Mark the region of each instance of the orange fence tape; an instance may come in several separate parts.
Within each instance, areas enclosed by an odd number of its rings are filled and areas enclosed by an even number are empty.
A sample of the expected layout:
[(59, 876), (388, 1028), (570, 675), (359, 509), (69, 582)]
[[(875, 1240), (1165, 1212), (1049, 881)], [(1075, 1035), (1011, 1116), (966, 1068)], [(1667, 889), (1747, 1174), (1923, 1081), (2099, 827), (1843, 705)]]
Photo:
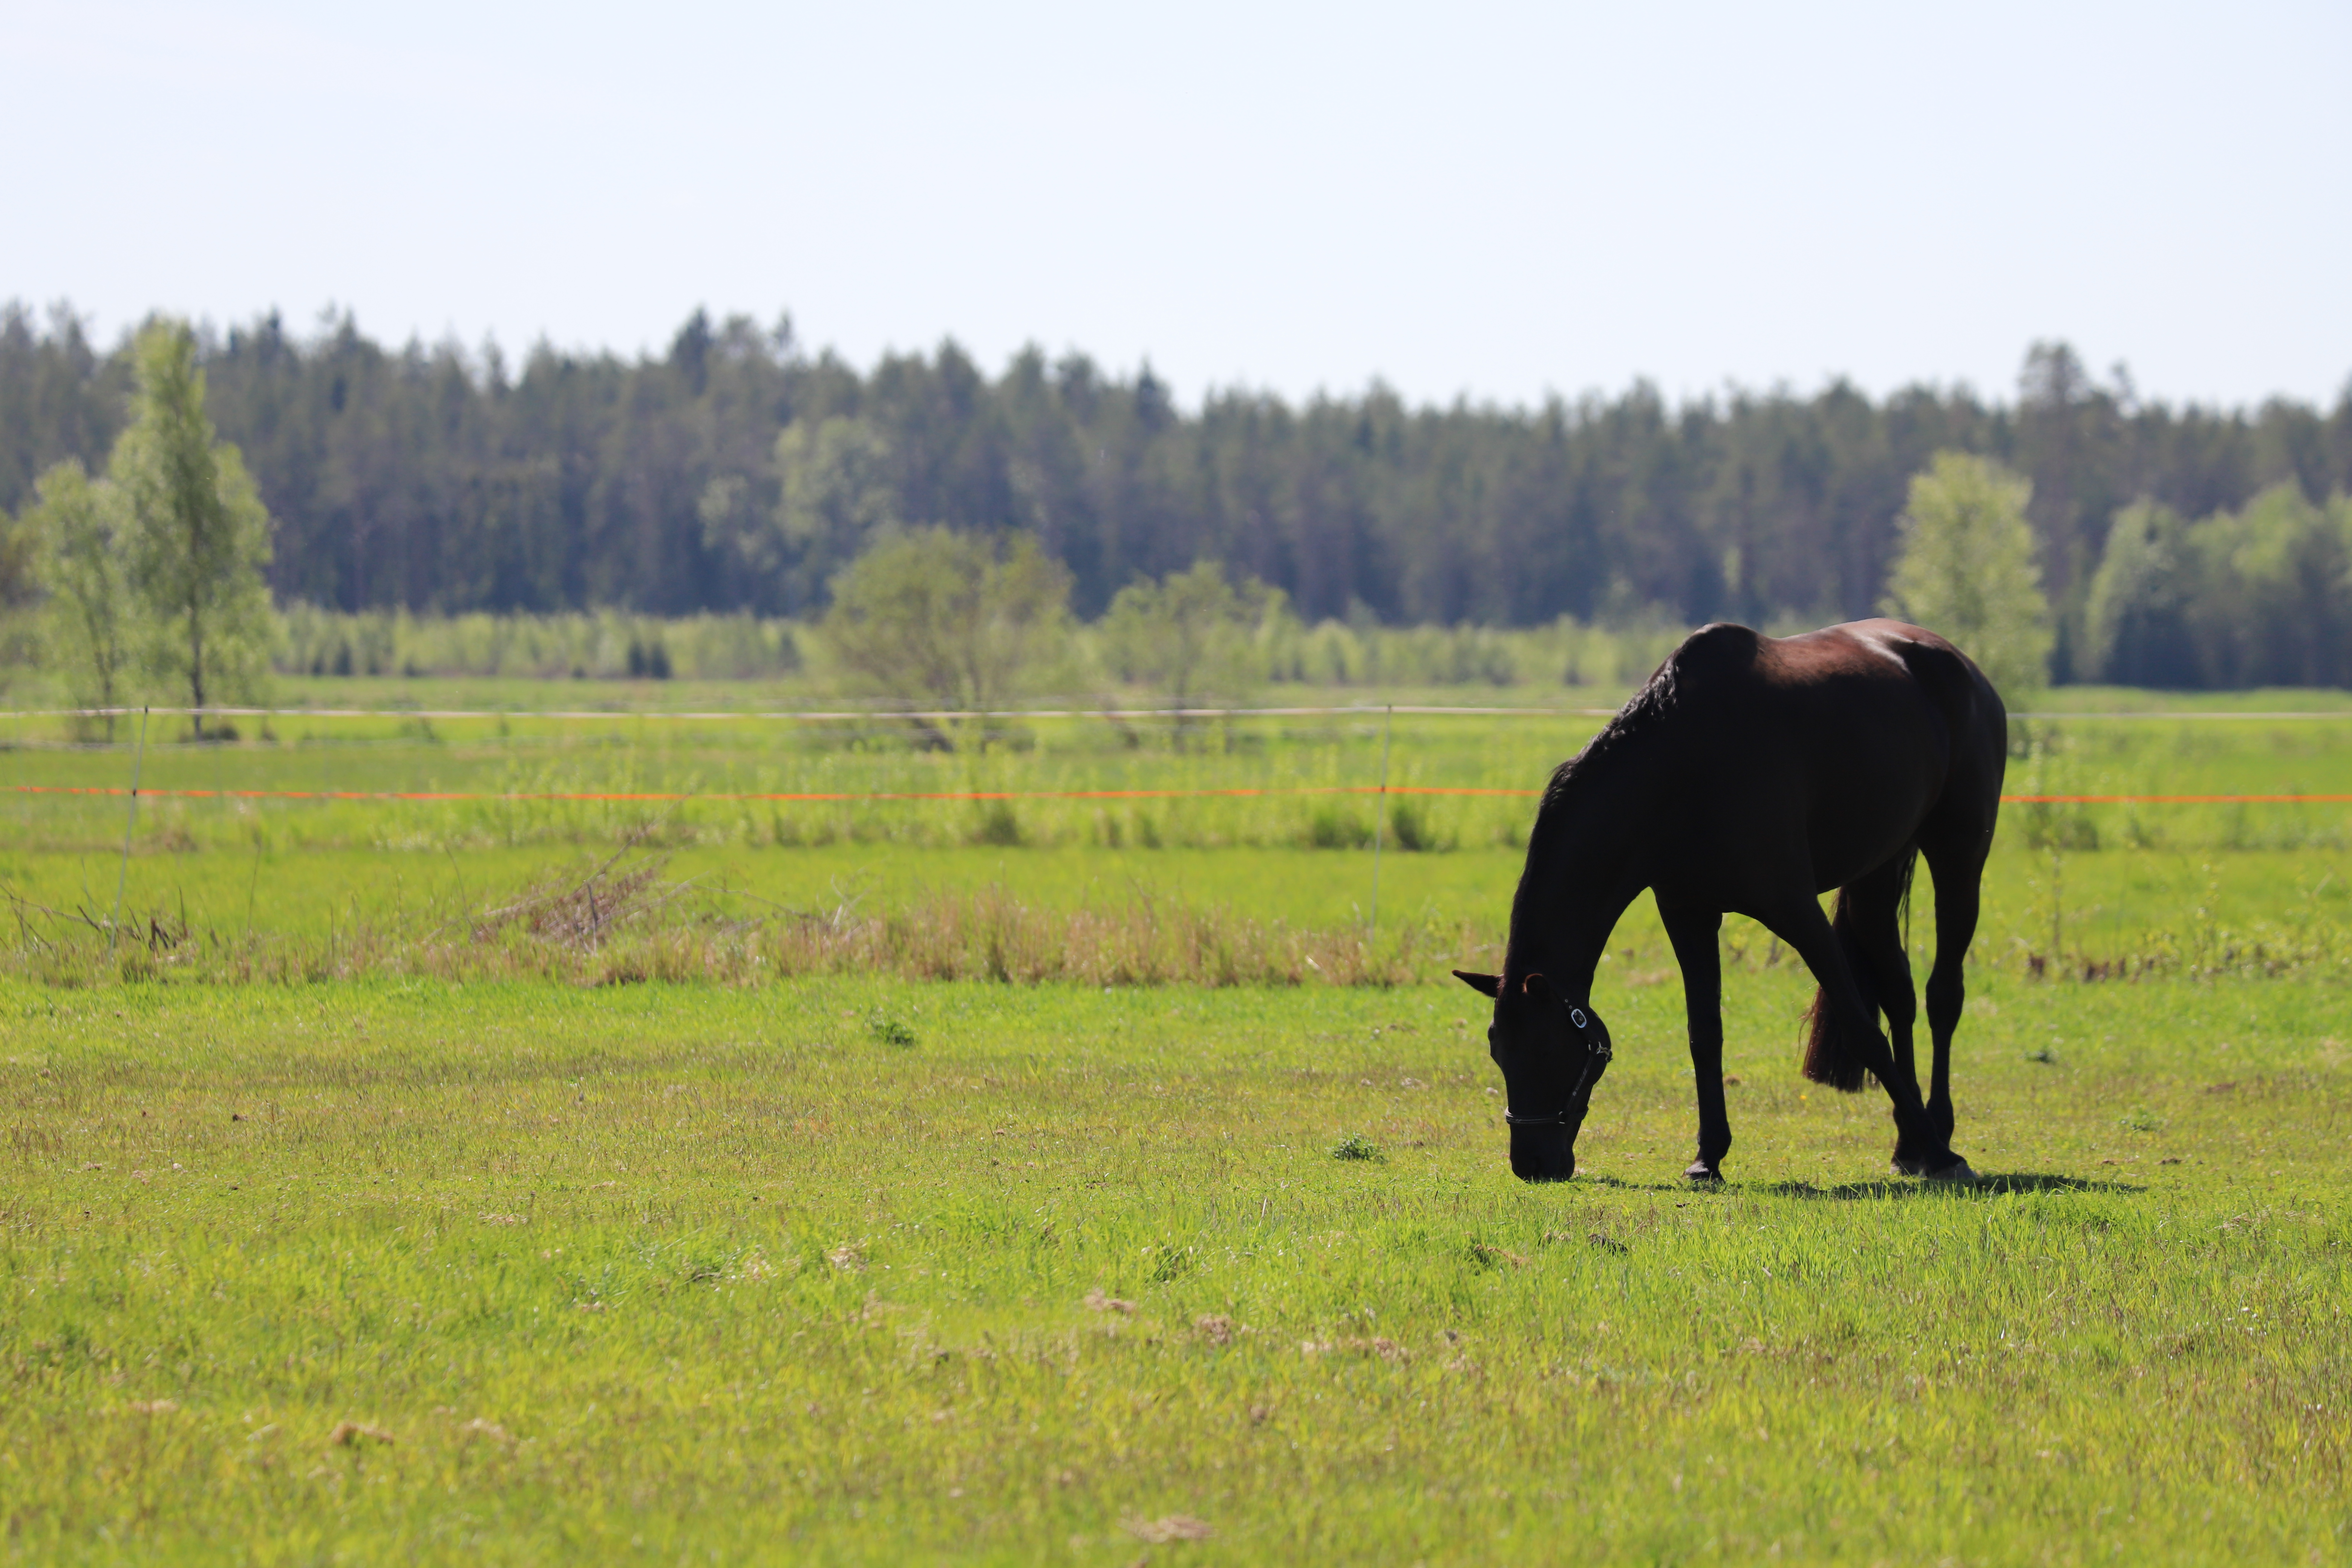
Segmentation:
[(2352, 803), (2352, 794), (2185, 794), (2178, 795), (2021, 795), (2001, 796), (2003, 804), (2238, 804), (2259, 803)]
[[(230, 790), (16, 784), (7, 788), (19, 795), (61, 795), (124, 797), (132, 794), (172, 798), (337, 801), (478, 802), (630, 802), (671, 803), (697, 800), (751, 803), (886, 801), (983, 801), (1035, 799), (1101, 800), (1202, 797), (1265, 797), (1288, 795), (1379, 794), (1437, 796), (1534, 797), (1543, 793), (1538, 789), (1363, 784), (1225, 788), (902, 792), (510, 792)], [(2181, 794), (2174, 795), (2006, 795), (2003, 804), (2352, 804), (2352, 794)]]
[[(978, 710), (864, 709), (800, 710), (736, 709), (728, 710), (594, 709), (562, 710), (394, 708), (119, 707), (0, 710), (0, 721), (58, 717), (102, 718), (132, 716), (288, 719), (386, 719), (605, 721), (672, 720), (698, 721), (767, 721), (825, 722), (867, 721), (1071, 720), (1235, 719), (1263, 717), (1484, 716), (1526, 718), (1612, 717), (1616, 708), (1356, 703), (1348, 705), (1209, 708), (1120, 708), (1093, 705)], [(2325, 710), (2018, 711), (2009, 718), (2039, 721), (2094, 720), (2284, 721), (2352, 719), (2352, 708)]]

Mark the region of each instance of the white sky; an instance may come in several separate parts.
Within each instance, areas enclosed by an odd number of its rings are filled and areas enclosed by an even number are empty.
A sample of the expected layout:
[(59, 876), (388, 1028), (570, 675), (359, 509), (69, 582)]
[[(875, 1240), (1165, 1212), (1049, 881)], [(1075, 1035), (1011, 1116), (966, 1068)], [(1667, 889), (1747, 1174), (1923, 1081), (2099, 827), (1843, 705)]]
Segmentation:
[(1876, 393), (1913, 381), (1963, 382), (2006, 399), (2029, 341), (2064, 336), (2100, 371), (2125, 361), (2144, 396), (2246, 404), (2276, 392), (2331, 403), (2352, 374), (2352, 6), (2342, 0), (2222, 5), (508, 5), (0, 0), (0, 127), (9, 216), (0, 226), (0, 299), (72, 300), (108, 337), (154, 306), (228, 324), (276, 305), (304, 331), (334, 301), (375, 336), (658, 350), (693, 307), (794, 318), (802, 340), (859, 363), (953, 335), (992, 371), (1024, 342), (1083, 350), (1119, 371), (1146, 359), (1190, 401), (1209, 384), (1352, 393), (1378, 375), (1417, 400), (1525, 401), (1654, 379), (1674, 396), (1847, 374)]

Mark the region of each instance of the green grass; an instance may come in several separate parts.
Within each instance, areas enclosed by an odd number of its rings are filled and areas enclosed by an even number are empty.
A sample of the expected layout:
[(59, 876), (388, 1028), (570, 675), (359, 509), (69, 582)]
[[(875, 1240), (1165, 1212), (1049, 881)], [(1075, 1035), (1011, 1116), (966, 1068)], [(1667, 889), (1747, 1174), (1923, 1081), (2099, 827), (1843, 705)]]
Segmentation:
[[(1960, 1058), (1961, 1147), (1991, 1181), (1962, 1193), (1886, 1180), (1884, 1101), (1806, 1087), (1790, 1067), (1802, 984), (1779, 969), (1732, 979), (1733, 1182), (1718, 1194), (1680, 1185), (1693, 1120), (1675, 986), (1609, 987), (1621, 1061), (1599, 1096), (1574, 1184), (1530, 1189), (1509, 1179), (1473, 997), (1464, 991), (1087, 991), (833, 982), (751, 990), (371, 984), (283, 989), (0, 989), (7, 1119), (0, 1251), (0, 1508), (13, 1560), (845, 1561), (2339, 1561), (2346, 1550), (2352, 1395), (2344, 990), (2311, 981), (1980, 985)], [(1149, 1546), (1191, 1520), (1214, 1539)], [(1352, 1134), (1381, 1157), (1334, 1158)]]

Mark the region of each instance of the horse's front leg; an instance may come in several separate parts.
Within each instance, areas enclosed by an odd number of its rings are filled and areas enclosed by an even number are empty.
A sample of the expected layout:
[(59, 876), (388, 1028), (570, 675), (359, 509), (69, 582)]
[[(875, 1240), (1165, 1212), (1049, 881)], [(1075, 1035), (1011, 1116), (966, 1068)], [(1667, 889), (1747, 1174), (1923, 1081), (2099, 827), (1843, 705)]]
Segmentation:
[(1725, 1099), (1721, 1068), (1722, 1043), (1720, 955), (1717, 944), (1722, 915), (1717, 911), (1666, 907), (1662, 901), (1660, 910), (1681, 971), (1685, 998), (1690, 1051), (1696, 1081), (1698, 1119), (1697, 1153), (1684, 1174), (1694, 1181), (1720, 1181), (1720, 1163), (1732, 1143)]

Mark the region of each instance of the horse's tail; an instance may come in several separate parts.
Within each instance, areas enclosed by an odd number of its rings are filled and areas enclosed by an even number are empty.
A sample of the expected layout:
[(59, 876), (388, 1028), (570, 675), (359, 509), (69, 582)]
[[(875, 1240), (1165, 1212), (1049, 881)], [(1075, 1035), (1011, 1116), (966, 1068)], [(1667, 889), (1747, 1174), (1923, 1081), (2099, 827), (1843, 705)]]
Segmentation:
[[(1819, 986), (1807, 1014), (1807, 1039), (1801, 1071), (1805, 1079), (1850, 1093), (1861, 1090), (1868, 1076), (1850, 1028)], [(1865, 1009), (1874, 1012), (1875, 993), (1871, 972), (1853, 931), (1849, 891), (1841, 888), (1834, 903), (1832, 924), (1847, 965), (1863, 994)]]
[[(1807, 1014), (1807, 1039), (1801, 1071), (1804, 1078), (1847, 1093), (1861, 1091), (1870, 1078), (1851, 1027), (1839, 1017), (1819, 986)], [(1867, 949), (1856, 932), (1853, 894), (1842, 887), (1834, 902), (1832, 927), (1862, 998), (1865, 1016), (1874, 1018), (1878, 1011), (1879, 979)], [(1901, 918), (1906, 931), (1913, 870), (1916, 866), (1916, 849), (1906, 855), (1902, 875)]]

